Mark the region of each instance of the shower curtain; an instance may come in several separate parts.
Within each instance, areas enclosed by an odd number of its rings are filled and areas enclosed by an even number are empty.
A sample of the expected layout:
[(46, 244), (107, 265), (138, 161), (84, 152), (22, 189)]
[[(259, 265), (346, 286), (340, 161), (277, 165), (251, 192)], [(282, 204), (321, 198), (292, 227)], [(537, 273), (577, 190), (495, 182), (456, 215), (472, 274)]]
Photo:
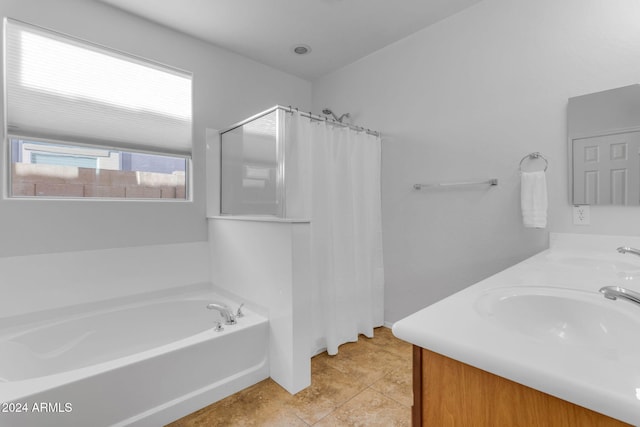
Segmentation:
[(286, 140), (287, 160), (286, 170), (287, 178), (287, 217), (306, 216), (311, 217), (312, 301), (313, 334), (312, 341), (312, 354), (325, 347), (330, 355), (338, 353), (338, 346), (346, 342), (357, 341), (359, 333), (373, 338), (373, 328), (383, 324), (383, 306), (384, 288), (382, 248), (380, 185), (381, 138), (344, 127), (302, 117), (296, 111), (290, 118)]

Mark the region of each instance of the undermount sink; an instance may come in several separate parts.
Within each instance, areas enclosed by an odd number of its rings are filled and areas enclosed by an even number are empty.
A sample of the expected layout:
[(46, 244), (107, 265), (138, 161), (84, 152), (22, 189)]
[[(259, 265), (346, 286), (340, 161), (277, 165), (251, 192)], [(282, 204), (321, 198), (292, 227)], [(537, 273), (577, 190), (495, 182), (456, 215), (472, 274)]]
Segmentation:
[(640, 306), (623, 300), (612, 301), (606, 299), (596, 289), (592, 292), (571, 289), (539, 286), (521, 286), (494, 288), (483, 292), (476, 302), (475, 307), (479, 314), (509, 330), (546, 344), (564, 345), (581, 347), (588, 351), (596, 352), (607, 358), (640, 357), (640, 339)]
[(618, 254), (613, 254), (608, 257), (597, 257), (579, 256), (564, 254), (551, 254), (547, 256), (547, 260), (553, 263), (558, 263), (564, 266), (580, 268), (588, 268), (600, 271), (621, 273), (625, 272), (634, 273), (640, 273), (640, 259), (630, 261), (623, 259), (624, 255)]

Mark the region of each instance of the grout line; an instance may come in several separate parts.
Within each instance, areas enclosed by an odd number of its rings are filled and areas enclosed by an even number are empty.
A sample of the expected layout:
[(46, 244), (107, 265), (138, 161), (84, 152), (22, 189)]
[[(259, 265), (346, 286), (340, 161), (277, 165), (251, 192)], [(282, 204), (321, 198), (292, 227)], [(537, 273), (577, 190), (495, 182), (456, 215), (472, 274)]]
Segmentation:
[[(349, 381), (359, 383), (362, 387), (350, 397), (339, 403), (328, 413), (319, 419), (312, 423), (308, 422), (302, 418), (293, 410), (283, 405), (279, 411), (285, 411), (301, 421), (302, 425), (309, 426), (313, 426), (319, 423), (327, 417), (335, 413), (364, 392), (370, 390), (380, 396), (393, 402), (410, 411), (412, 406), (407, 406), (390, 396), (372, 387), (382, 380), (396, 371), (404, 368), (400, 366), (386, 370), (387, 366), (377, 370), (383, 375), (379, 378), (370, 382), (362, 382), (360, 378), (352, 373), (348, 375), (339, 369), (333, 366), (327, 361), (322, 361), (320, 372), (332, 375), (336, 374), (348, 377)], [(360, 345), (355, 354), (363, 354), (371, 352), (383, 353), (403, 360), (411, 356), (394, 352), (388, 344), (398, 339), (394, 337), (392, 339), (373, 336), (375, 338), (368, 338), (361, 342), (365, 345)], [(193, 425), (187, 421), (184, 426)], [(221, 400), (208, 406), (217, 405)], [(235, 394), (243, 393), (246, 389), (237, 393)], [(212, 408), (205, 412), (209, 412), (214, 409)], [(232, 396), (228, 396), (224, 400)], [(203, 409), (195, 412), (202, 411)]]
[(399, 401), (393, 397), (388, 395), (383, 392), (373, 389), (371, 390), (373, 390), (384, 396), (389, 399), (397, 403), (404, 408), (406, 408), (410, 410), (412, 407), (411, 405), (407, 406), (407, 405)]
[(332, 411), (317, 421), (314, 425), (318, 423), (323, 420), (323, 419), (336, 412), (340, 408), (368, 389), (370, 389), (370, 386), (366, 386), (365, 388), (361, 390), (357, 393), (334, 408)]
[(289, 413), (293, 414), (296, 418), (300, 420), (303, 424), (309, 427), (313, 425), (308, 423), (294, 412), (293, 411), (289, 411)]

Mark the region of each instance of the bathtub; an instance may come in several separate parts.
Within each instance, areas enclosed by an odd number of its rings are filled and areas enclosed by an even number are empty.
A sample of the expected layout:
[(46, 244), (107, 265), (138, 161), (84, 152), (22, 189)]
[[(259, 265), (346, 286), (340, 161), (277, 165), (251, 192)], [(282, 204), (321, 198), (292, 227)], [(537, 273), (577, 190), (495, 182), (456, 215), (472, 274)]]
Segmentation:
[(159, 293), (26, 316), (0, 319), (0, 427), (73, 426), (156, 426), (163, 425), (269, 377), (268, 352), (268, 322), (266, 317), (247, 308), (236, 325), (224, 325), (224, 331), (214, 331), (214, 322), (221, 319), (218, 312), (205, 309), (208, 302), (222, 302), (234, 308), (240, 304), (219, 293), (211, 292), (211, 284), (199, 284)]

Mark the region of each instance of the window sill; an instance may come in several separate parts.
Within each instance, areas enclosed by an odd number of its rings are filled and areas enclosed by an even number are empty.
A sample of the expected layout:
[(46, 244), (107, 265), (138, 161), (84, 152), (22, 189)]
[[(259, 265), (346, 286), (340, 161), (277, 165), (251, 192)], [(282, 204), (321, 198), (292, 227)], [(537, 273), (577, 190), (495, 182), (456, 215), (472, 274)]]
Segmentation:
[(247, 221), (266, 222), (289, 223), (309, 223), (312, 221), (308, 218), (282, 218), (270, 216), (261, 216), (239, 215), (220, 215), (216, 216), (208, 216), (207, 219), (224, 220)]

